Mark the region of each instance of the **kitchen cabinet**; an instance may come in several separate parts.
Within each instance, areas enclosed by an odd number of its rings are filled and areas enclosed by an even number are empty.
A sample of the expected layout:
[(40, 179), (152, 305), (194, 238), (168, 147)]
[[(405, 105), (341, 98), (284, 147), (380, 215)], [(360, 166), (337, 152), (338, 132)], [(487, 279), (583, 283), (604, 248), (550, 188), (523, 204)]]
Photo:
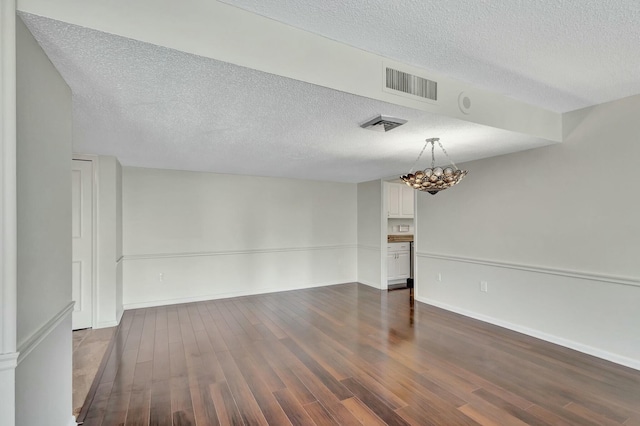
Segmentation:
[(410, 243), (389, 243), (387, 253), (387, 277), (389, 282), (394, 281), (403, 281), (411, 277)]
[(415, 190), (405, 184), (387, 183), (388, 211), (388, 218), (414, 218), (414, 194)]

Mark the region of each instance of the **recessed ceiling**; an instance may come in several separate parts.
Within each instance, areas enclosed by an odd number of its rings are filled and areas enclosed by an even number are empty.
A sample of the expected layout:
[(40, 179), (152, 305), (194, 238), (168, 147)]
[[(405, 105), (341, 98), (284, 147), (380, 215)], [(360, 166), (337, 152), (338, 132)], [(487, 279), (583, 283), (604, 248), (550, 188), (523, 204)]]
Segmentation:
[(547, 0), (525, 1), (501, 0), (394, 1), (384, 0), (222, 0), (223, 2), (376, 54), (440, 73), (556, 112), (564, 112), (613, 100), (640, 93), (640, 0)]
[[(73, 94), (74, 152), (117, 156), (124, 165), (132, 166), (351, 182), (359, 182), (408, 172), (427, 137), (440, 137), (454, 161), (460, 162), (548, 145), (549, 141), (366, 98), (214, 60), (29, 14), (21, 14), (23, 19), (71, 88)], [(371, 132), (358, 125), (380, 113), (408, 120), (403, 126), (386, 133)]]

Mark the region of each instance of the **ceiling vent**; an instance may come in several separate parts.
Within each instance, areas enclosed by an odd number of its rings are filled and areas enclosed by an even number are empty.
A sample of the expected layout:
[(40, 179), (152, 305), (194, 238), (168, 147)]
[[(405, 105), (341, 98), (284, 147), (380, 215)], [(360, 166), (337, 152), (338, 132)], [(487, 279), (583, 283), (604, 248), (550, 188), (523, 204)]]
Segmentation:
[(394, 69), (389, 67), (385, 67), (386, 71), (386, 76), (385, 87), (394, 91), (397, 91), (412, 95), (426, 100), (437, 101), (437, 82)]
[(361, 128), (382, 132), (386, 132), (394, 129), (406, 123), (408, 121), (398, 118), (387, 116), (380, 115), (360, 125)]

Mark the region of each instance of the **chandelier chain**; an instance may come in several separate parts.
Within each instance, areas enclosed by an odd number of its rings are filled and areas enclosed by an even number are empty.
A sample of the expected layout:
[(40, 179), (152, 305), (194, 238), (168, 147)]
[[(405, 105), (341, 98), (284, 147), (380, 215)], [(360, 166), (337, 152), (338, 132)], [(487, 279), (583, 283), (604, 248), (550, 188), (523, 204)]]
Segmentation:
[(431, 148), (432, 159), (431, 164), (431, 165), (432, 170), (435, 166), (435, 154), (434, 152), (435, 144), (433, 140), (431, 140), (432, 147)]
[[(450, 157), (447, 152), (442, 145), (438, 139), (438, 143), (440, 147), (444, 153), (447, 158), (453, 166), (455, 170), (458, 170), (458, 168), (451, 158)], [(432, 164), (432, 169), (433, 167), (433, 162)]]
[[(411, 173), (415, 170), (414, 169), (419, 162), (423, 154), (426, 149), (427, 145), (429, 144), (430, 140), (426, 140), (425, 144), (422, 149), (416, 160), (412, 166), (409, 172), (410, 173)], [(433, 154), (433, 145), (432, 147), (432, 156)]]

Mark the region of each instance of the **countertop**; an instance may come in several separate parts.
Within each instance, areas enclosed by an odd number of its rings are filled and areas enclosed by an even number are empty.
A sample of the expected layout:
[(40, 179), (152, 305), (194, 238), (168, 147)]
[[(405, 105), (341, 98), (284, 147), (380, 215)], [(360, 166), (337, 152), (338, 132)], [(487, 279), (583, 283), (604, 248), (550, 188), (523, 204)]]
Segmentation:
[(392, 235), (388, 235), (388, 242), (413, 242), (413, 235), (411, 234), (396, 234)]

